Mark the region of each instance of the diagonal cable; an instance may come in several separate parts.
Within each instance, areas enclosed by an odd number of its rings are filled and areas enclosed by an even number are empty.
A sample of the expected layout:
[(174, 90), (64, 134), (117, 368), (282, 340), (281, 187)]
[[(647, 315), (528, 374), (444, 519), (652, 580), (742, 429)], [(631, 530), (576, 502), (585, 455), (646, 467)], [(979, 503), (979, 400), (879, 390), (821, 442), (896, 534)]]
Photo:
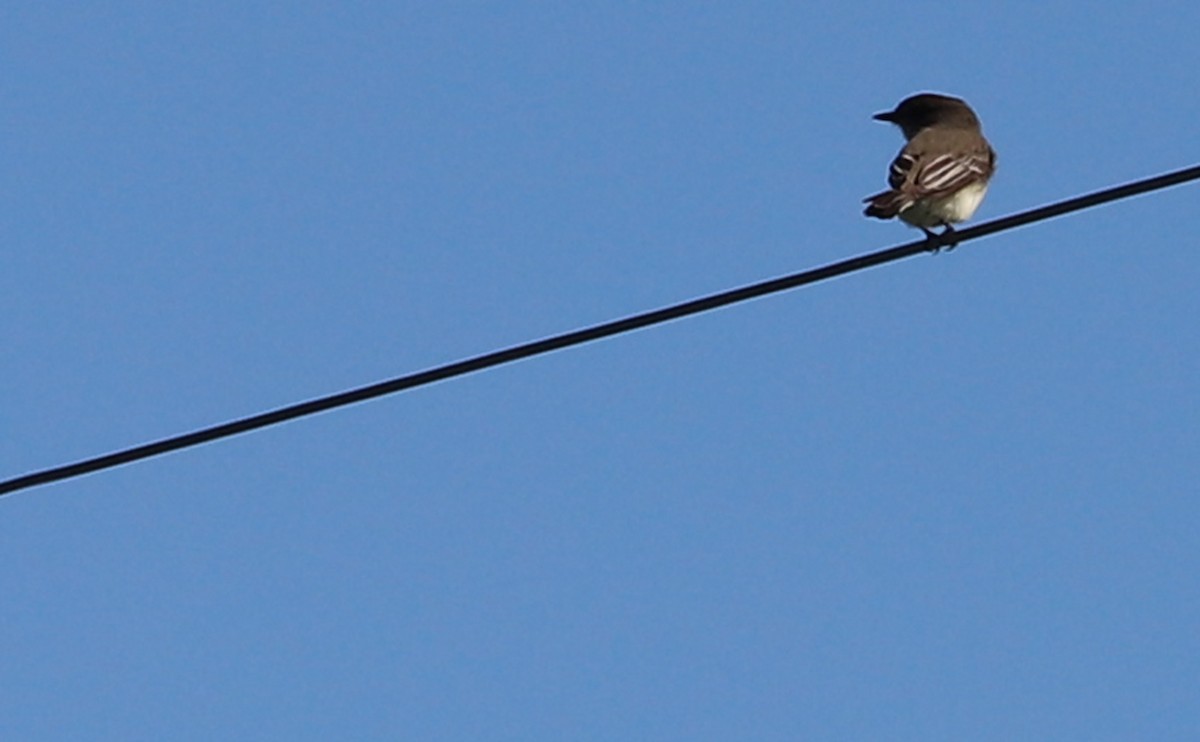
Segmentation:
[[(896, 246), (813, 269), (795, 273), (495, 351), (440, 366), (143, 444), (0, 481), (0, 495), (72, 478), (153, 457), (463, 375), (723, 307), (881, 265), (945, 246), (933, 238)], [(953, 245), (1106, 203), (1200, 179), (1200, 164), (1025, 211), (954, 232)]]

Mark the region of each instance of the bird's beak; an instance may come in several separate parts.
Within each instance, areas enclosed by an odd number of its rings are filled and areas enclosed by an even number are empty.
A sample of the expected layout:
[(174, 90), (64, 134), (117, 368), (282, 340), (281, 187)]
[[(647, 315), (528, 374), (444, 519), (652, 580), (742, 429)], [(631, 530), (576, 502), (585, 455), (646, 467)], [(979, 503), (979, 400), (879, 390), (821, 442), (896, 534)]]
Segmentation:
[(889, 111), (876, 114), (872, 117), (874, 120), (893, 123), (895, 122), (895, 111)]

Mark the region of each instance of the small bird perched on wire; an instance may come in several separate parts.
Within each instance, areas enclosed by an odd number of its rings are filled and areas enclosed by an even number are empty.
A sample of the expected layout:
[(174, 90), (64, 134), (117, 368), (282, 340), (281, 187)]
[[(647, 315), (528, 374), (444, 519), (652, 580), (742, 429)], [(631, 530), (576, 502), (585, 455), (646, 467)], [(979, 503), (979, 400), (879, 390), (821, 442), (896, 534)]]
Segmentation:
[[(890, 189), (866, 198), (864, 215), (884, 219), (898, 217), (910, 225), (921, 228), (933, 243), (935, 252), (942, 246), (954, 247), (952, 225), (969, 219), (980, 205), (995, 167), (996, 155), (982, 133), (980, 121), (972, 109), (961, 99), (938, 94), (922, 93), (905, 99), (892, 111), (877, 114), (872, 118), (898, 125), (908, 141), (890, 165), (888, 177)], [(945, 228), (940, 236), (930, 230), (940, 226)]]

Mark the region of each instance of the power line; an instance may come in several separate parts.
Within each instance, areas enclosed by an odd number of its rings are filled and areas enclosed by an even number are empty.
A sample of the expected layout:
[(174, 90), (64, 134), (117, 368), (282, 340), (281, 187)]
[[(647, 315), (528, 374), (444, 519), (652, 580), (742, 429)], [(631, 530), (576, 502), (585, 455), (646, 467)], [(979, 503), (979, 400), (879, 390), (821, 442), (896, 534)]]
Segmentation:
[[(821, 267), (717, 293), (651, 311), (522, 344), (388, 380), (337, 393), (84, 460), (34, 472), (0, 482), (0, 495), (72, 478), (232, 436), (455, 377), (658, 324), (873, 267), (942, 247), (947, 244), (933, 238), (889, 248)], [(1200, 179), (1199, 165), (1087, 194), (959, 230), (954, 233), (954, 245), (999, 232), (1125, 198)]]

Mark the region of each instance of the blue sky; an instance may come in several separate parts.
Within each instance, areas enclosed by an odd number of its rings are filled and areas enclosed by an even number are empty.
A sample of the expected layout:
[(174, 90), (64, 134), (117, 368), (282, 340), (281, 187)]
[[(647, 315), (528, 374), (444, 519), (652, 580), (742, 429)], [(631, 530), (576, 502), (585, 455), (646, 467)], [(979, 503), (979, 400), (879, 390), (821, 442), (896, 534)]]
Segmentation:
[[(5, 629), (0, 635), (0, 731), (6, 739), (1194, 739), (1200, 731), (1200, 546), (1200, 346), (1194, 218), (1198, 187), (1187, 185), (753, 302), (0, 500)], [(49, 3), (7, 8), (0, 29), (3, 95), (3, 400), (0, 474), (5, 478), (911, 240), (915, 231), (860, 216), (860, 198), (880, 189), (900, 135), (869, 117), (919, 89), (961, 94), (978, 110), (1001, 165), (978, 221), (1198, 162), (1195, 3), (896, 4), (706, 3)]]

